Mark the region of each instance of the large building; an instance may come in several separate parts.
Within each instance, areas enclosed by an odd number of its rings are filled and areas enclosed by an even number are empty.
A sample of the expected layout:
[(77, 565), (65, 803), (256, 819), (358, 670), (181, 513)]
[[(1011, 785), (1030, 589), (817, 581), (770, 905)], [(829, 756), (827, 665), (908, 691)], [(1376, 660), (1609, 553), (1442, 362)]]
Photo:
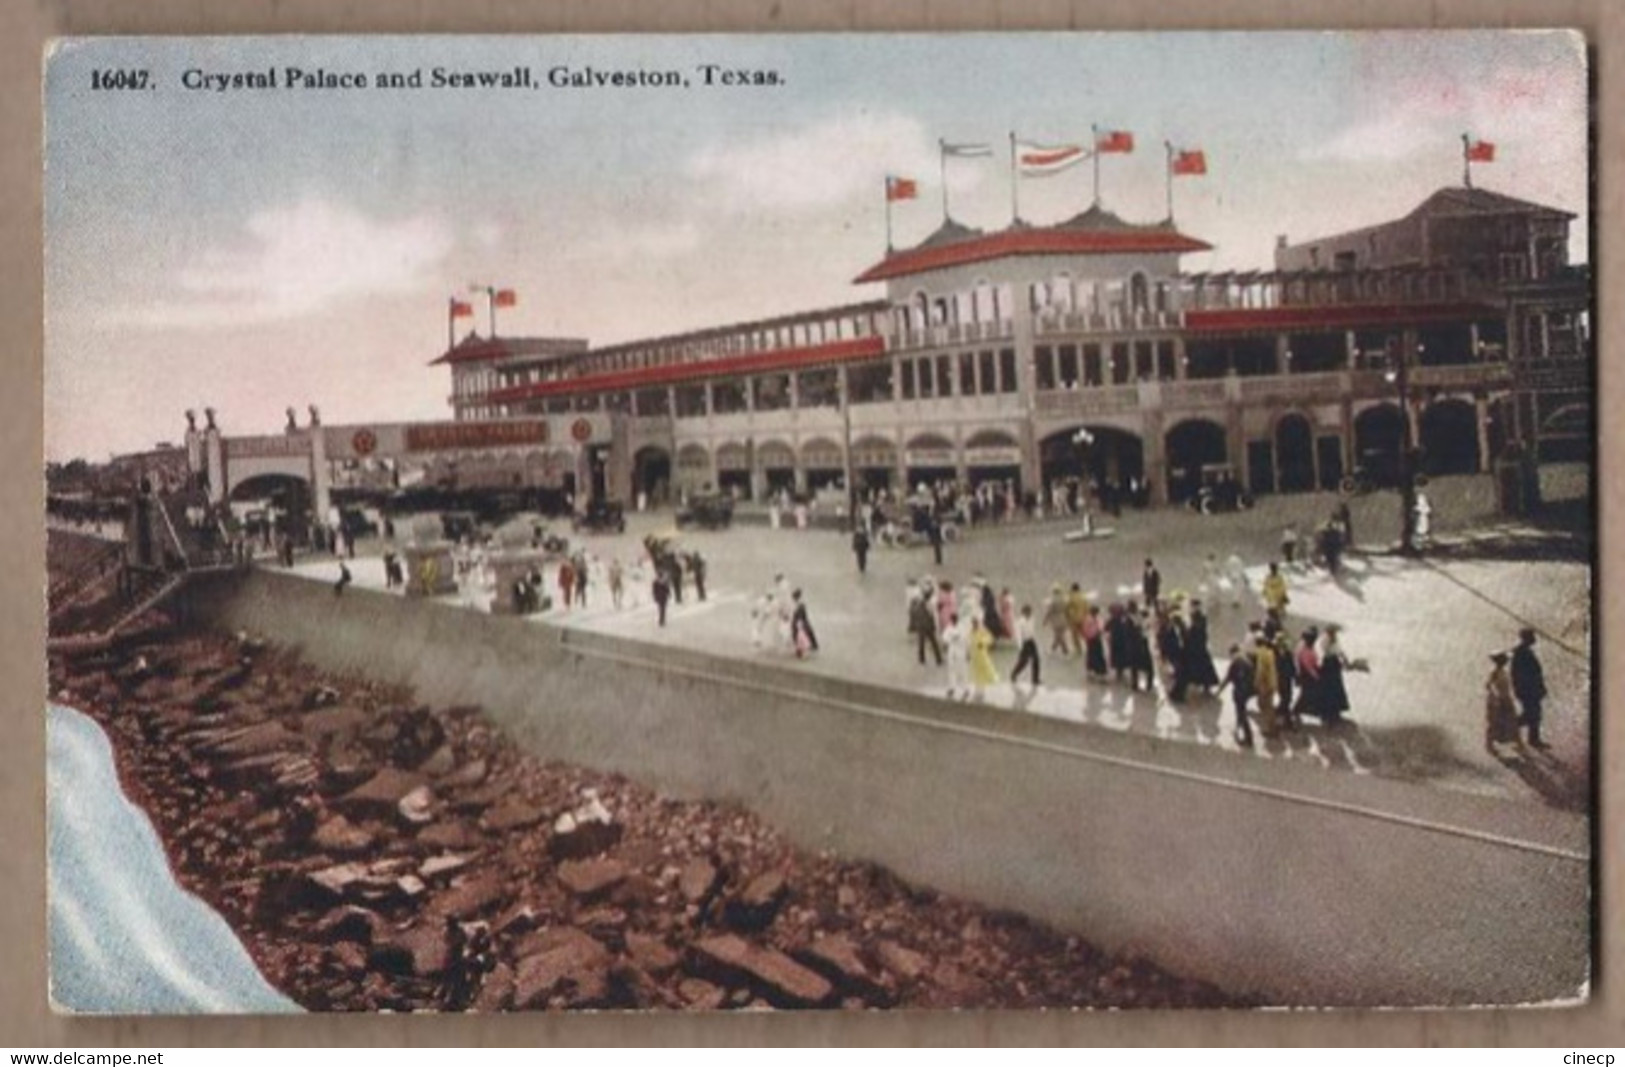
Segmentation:
[[(1591, 437), (1588, 273), (1568, 266), (1569, 213), (1478, 189), (1443, 188), (1402, 219), (1291, 245), (1282, 237), (1272, 270), (1186, 273), (1180, 257), (1211, 246), (1170, 223), (1135, 224), (1095, 206), (1062, 223), (983, 232), (949, 221), (918, 246), (889, 252), (854, 281), (885, 286), (885, 298), (600, 348), (568, 339), (467, 339), (434, 361), (451, 365), (457, 419), (507, 419), (580, 413), (608, 417), (614, 453), (605, 466), (611, 496), (717, 486), (753, 497), (780, 487), (806, 491), (840, 483), (849, 468), (857, 486), (903, 488), (939, 478), (1012, 480), (1028, 491), (1086, 472), (1103, 481), (1143, 484), (1154, 501), (1180, 500), (1207, 478), (1230, 472), (1256, 494), (1336, 487), (1357, 468), (1379, 479), (1393, 476), (1408, 434), (1429, 473), (1485, 471), (1513, 439), (1534, 453), (1568, 458)], [(1395, 378), (1407, 381), (1404, 411)]]

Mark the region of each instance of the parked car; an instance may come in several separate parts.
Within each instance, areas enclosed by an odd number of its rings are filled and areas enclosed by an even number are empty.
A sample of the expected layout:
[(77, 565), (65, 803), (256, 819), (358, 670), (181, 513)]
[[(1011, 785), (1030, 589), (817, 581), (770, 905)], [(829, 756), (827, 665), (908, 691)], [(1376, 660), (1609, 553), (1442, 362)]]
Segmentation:
[(577, 513), (572, 520), (573, 529), (579, 532), (607, 532), (624, 533), (626, 525), (622, 503), (611, 501), (592, 500), (585, 512)]
[(475, 537), (478, 532), (478, 523), (473, 513), (464, 511), (447, 511), (440, 514), (442, 535), (447, 541), (459, 542), (466, 537)]
[(731, 524), (733, 513), (733, 501), (730, 497), (718, 495), (692, 497), (687, 506), (677, 511), (676, 522), (678, 526), (696, 526), (706, 529), (723, 529)]
[(1235, 477), (1234, 470), (1228, 465), (1204, 465), (1200, 474), (1201, 481), (1195, 492), (1187, 501), (1188, 507), (1203, 514), (1240, 511), (1253, 507), (1254, 499)]

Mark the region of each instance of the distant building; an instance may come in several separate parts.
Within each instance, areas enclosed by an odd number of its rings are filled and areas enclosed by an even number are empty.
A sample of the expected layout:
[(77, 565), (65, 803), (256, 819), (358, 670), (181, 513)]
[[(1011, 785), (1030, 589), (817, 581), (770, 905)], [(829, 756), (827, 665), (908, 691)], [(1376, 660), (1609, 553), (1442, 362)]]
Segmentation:
[(458, 420), (493, 418), (497, 413), (487, 402), (488, 395), (497, 387), (499, 373), (502, 381), (546, 381), (565, 371), (572, 359), (588, 351), (587, 340), (565, 338), (484, 338), (472, 333), (435, 360), (432, 365), (449, 365), (452, 370), (452, 394), (449, 401)]

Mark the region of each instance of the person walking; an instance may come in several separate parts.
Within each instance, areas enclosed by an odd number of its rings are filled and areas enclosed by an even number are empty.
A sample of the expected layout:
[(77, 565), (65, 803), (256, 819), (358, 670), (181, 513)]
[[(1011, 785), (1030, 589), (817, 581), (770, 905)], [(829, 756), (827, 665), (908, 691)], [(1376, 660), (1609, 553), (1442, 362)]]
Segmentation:
[(1011, 684), (1015, 684), (1026, 669), (1031, 666), (1032, 686), (1036, 690), (1041, 684), (1041, 666), (1038, 646), (1035, 636), (1031, 605), (1023, 605), (1014, 625), (1014, 630), (1019, 649), (1017, 662), (1011, 673)]
[(1116, 682), (1122, 682), (1125, 673), (1130, 667), (1132, 657), (1131, 646), (1131, 628), (1128, 621), (1128, 613), (1124, 606), (1115, 603), (1110, 606), (1106, 629), (1112, 671)]
[(943, 631), (948, 682), (947, 695), (950, 700), (962, 693), (961, 699), (968, 699), (970, 694), (968, 668), (968, 635), (961, 625), (957, 614), (950, 614), (947, 625)]
[(1219, 686), (1218, 692), (1221, 696), (1228, 687), (1231, 691), (1236, 722), (1235, 737), (1238, 743), (1246, 747), (1252, 747), (1254, 740), (1246, 706), (1253, 696), (1253, 660), (1246, 655), (1239, 644), (1232, 644), (1229, 650), (1230, 658), (1226, 673)]
[(870, 547), (870, 538), (862, 523), (855, 525), (852, 535), (852, 548), (860, 575), (866, 574), (867, 560)]
[(1276, 715), (1276, 697), (1278, 682), (1275, 656), (1269, 639), (1260, 633), (1256, 639), (1252, 653), (1253, 669), (1253, 686), (1260, 713), (1260, 731), (1266, 739), (1276, 738), (1279, 731)]
[(1547, 694), (1542, 665), (1534, 650), (1536, 635), (1532, 628), (1522, 628), (1519, 635), (1519, 643), (1510, 656), (1510, 672), (1513, 691), (1521, 709), (1520, 722), (1527, 730), (1528, 744), (1538, 750), (1550, 747), (1541, 737), (1543, 712), (1542, 703)]
[(992, 660), (991, 653), (995, 638), (983, 619), (974, 619), (969, 642), (970, 668), (970, 678), (974, 699), (979, 702), (984, 701), (986, 688), (997, 680), (997, 673)]
[(924, 667), (926, 650), (930, 649), (937, 666), (943, 666), (943, 651), (937, 635), (937, 621), (924, 589), (916, 589), (910, 600), (909, 611), (909, 631), (916, 639), (918, 664)]
[(684, 579), (682, 562), (677, 552), (671, 552), (664, 561), (664, 568), (666, 572), (672, 599), (678, 604), (683, 603), (683, 595)]
[(791, 595), (793, 606), (791, 622), (792, 640), (797, 658), (803, 658), (808, 654), (819, 651), (819, 644), (809, 618), (806, 606), (800, 589), (795, 589)]
[(612, 558), (607, 571), (608, 584), (613, 606), (617, 611), (623, 607), (624, 587), (624, 572), (618, 556)]
[(1067, 640), (1071, 629), (1068, 619), (1066, 598), (1060, 584), (1053, 585), (1050, 595), (1046, 603), (1042, 623), (1050, 631), (1052, 638), (1049, 652), (1065, 656), (1068, 652)]
[(1073, 582), (1066, 600), (1065, 610), (1070, 636), (1072, 654), (1076, 655), (1082, 653), (1083, 627), (1088, 614), (1088, 602), (1078, 583)]
[(1510, 656), (1505, 652), (1497, 652), (1491, 655), (1492, 669), (1485, 683), (1486, 707), (1485, 749), (1493, 754), (1498, 744), (1512, 742), (1521, 745), (1518, 714), (1515, 702), (1512, 679), (1508, 667)]
[(1016, 607), (1013, 596), (1008, 587), (1003, 587), (997, 599), (998, 613), (1003, 635), (1019, 643), (1019, 636), (1016, 625), (1017, 621)]
[(1086, 674), (1090, 679), (1104, 680), (1108, 675), (1105, 629), (1100, 618), (1100, 610), (1098, 605), (1090, 605), (1082, 628), (1086, 654)]
[(577, 556), (574, 562), (574, 575), (576, 599), (581, 609), (586, 609), (588, 605), (587, 601), (589, 584), (589, 563), (584, 553)]
[(1290, 718), (1299, 723), (1305, 715), (1322, 717), (1320, 684), (1321, 680), (1320, 659), (1316, 649), (1319, 632), (1317, 628), (1311, 627), (1302, 632), (1299, 645), (1294, 655), (1294, 670), (1298, 693), (1297, 699), (1290, 711)]
[(1294, 687), (1297, 675), (1296, 660), (1289, 634), (1280, 628), (1266, 628), (1263, 632), (1271, 641), (1275, 652), (1278, 676), (1277, 705), (1291, 726), (1299, 725), (1294, 708)]
[(1289, 567), (1295, 563), (1299, 537), (1296, 521), (1287, 523), (1282, 532), (1280, 540), (1280, 547), (1282, 559)]
[(571, 560), (567, 558), (560, 562), (557, 577), (557, 581), (564, 609), (571, 610), (576, 586), (574, 566)]
[(1277, 562), (1272, 561), (1269, 565), (1268, 573), (1263, 582), (1261, 592), (1264, 603), (1270, 614), (1278, 624), (1285, 620), (1285, 610), (1290, 601), (1286, 579), (1281, 573)]
[(689, 568), (698, 600), (704, 602), (707, 598), (705, 582), (707, 574), (707, 563), (701, 552), (695, 551), (689, 555)]
[(1191, 680), (1192, 659), (1190, 654), (1188, 629), (1184, 621), (1175, 611), (1159, 612), (1158, 634), (1161, 653), (1170, 672), (1169, 687), (1169, 699), (1176, 703), (1184, 703)]
[(334, 586), (334, 592), (335, 596), (342, 596), (345, 588), (352, 584), (353, 579), (350, 571), (345, 562), (341, 559), (339, 563), (340, 574)]
[(1348, 664), (1339, 640), (1340, 625), (1328, 622), (1321, 650), (1319, 667), (1320, 671), (1317, 702), (1324, 723), (1329, 726), (1339, 725), (1350, 708), (1344, 677)]
[(1144, 675), (1146, 692), (1155, 691), (1155, 671), (1149, 631), (1151, 620), (1148, 612), (1142, 614), (1134, 602), (1130, 601), (1125, 611), (1125, 619), (1127, 626), (1128, 661), (1131, 689), (1138, 690), (1140, 677)]
[(645, 568), (643, 555), (639, 554), (633, 558), (628, 579), (628, 588), (630, 607), (635, 609), (641, 607), (641, 593), (648, 581), (647, 572)]
[(1214, 664), (1210, 646), (1209, 622), (1200, 600), (1192, 600), (1191, 605), (1191, 617), (1186, 633), (1185, 648), (1188, 682), (1201, 687), (1205, 695), (1212, 695), (1213, 689), (1221, 683)]
[(658, 625), (663, 628), (666, 624), (668, 603), (671, 596), (671, 588), (664, 570), (657, 566), (652, 585), (652, 597), (658, 611)]
[(1160, 601), (1162, 578), (1152, 559), (1146, 558), (1142, 575), (1142, 591), (1147, 609), (1152, 611)]
[(978, 589), (980, 604), (980, 616), (983, 624), (989, 631), (995, 642), (1008, 638), (1010, 634), (1003, 624), (997, 599), (986, 579), (979, 575), (974, 579)]
[(943, 532), (939, 518), (933, 513), (927, 517), (927, 536), (933, 551), (935, 565), (940, 568), (943, 563)]

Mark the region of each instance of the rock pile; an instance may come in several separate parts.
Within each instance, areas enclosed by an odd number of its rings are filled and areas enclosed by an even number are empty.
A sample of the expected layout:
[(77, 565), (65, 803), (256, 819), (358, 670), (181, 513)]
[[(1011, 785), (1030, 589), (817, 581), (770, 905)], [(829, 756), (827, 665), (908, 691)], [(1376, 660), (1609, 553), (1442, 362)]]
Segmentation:
[(545, 761), (517, 749), (476, 707), (420, 707), (401, 689), (321, 675), (290, 654), (243, 636), (162, 633), (108, 652), (51, 662), (52, 697), (95, 716), (113, 739), (125, 788), (156, 823), (179, 881), (227, 917), (269, 980), (311, 1010), (509, 1010), (598, 1008), (1217, 1006), (1237, 1001), (1210, 986), (1174, 977), (1142, 961), (1119, 959), (1016, 915), (993, 912), (907, 884), (880, 867), (794, 849), (770, 827), (737, 806), (669, 798), (615, 776)]

